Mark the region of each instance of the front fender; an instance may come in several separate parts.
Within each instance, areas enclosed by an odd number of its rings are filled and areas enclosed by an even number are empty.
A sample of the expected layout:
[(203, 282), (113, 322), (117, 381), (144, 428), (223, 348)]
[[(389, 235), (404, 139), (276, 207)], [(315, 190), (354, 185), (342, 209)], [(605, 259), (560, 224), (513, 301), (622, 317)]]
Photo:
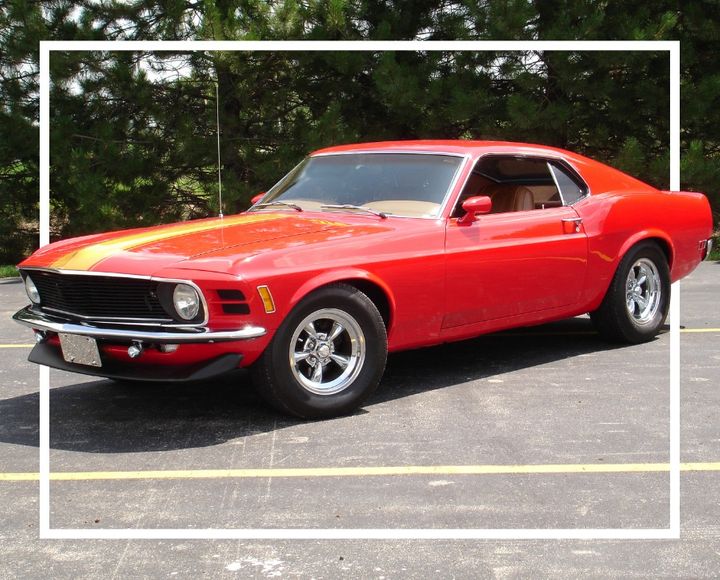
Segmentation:
[(376, 275), (363, 269), (355, 268), (347, 268), (340, 270), (326, 271), (311, 278), (303, 283), (296, 291), (291, 298), (288, 306), (288, 312), (298, 304), (301, 300), (314, 291), (324, 286), (335, 283), (344, 282), (348, 282), (352, 283), (353, 279), (371, 283), (380, 288), (386, 296), (390, 310), (390, 314), (394, 313), (396, 305), (394, 294), (388, 285), (380, 278)]

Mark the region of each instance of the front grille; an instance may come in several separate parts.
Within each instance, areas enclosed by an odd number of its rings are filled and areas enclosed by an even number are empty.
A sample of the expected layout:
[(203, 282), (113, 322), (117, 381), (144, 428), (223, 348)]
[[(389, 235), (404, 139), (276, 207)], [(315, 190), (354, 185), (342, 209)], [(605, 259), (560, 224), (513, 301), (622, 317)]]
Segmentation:
[(40, 307), (45, 310), (61, 312), (91, 319), (117, 319), (168, 322), (172, 321), (161, 305), (156, 292), (158, 283), (152, 280), (95, 275), (79, 275), (42, 271), (28, 271), (39, 292), (41, 300)]

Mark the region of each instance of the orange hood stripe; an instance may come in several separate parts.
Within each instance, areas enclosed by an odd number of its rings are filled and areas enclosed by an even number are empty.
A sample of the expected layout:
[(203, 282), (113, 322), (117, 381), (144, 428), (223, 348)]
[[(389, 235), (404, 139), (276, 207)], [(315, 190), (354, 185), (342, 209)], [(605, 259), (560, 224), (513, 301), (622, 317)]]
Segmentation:
[(117, 237), (106, 241), (94, 244), (72, 251), (56, 260), (51, 264), (51, 268), (84, 271), (89, 270), (99, 262), (120, 252), (158, 241), (193, 233), (217, 229), (233, 225), (254, 223), (279, 219), (285, 217), (277, 214), (256, 214), (250, 215), (244, 214), (208, 221), (183, 223), (160, 228), (145, 232)]

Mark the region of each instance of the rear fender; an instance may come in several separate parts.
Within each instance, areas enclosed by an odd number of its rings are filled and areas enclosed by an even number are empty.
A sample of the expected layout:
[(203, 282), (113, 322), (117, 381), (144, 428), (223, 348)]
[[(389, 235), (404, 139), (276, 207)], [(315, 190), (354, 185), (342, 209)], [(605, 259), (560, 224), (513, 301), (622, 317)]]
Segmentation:
[(663, 240), (665, 247), (662, 249), (667, 251), (668, 264), (671, 272), (675, 255), (675, 250), (673, 242), (667, 233), (658, 229), (645, 229), (633, 235), (624, 242), (620, 249), (615, 266), (615, 270), (622, 259), (633, 246), (645, 240), (654, 239)]
[(595, 287), (587, 306), (588, 311), (592, 311), (599, 307), (606, 294), (619, 265), (624, 256), (636, 245), (646, 240), (659, 240), (664, 243), (666, 247), (662, 249), (667, 251), (669, 267), (672, 267), (675, 254), (675, 248), (669, 236), (664, 231), (657, 229), (646, 229), (632, 235), (624, 241), (612, 262), (611, 268), (602, 281), (601, 285)]

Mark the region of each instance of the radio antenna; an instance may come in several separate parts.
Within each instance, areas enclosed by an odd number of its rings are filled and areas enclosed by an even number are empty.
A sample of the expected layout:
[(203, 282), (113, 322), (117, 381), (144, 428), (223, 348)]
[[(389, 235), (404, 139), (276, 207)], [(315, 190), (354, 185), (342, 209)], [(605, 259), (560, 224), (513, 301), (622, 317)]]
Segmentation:
[(221, 171), (220, 133), (219, 108), (219, 78), (216, 82), (216, 122), (217, 144), (217, 160), (218, 184), (219, 217), (223, 218), (222, 188)]

